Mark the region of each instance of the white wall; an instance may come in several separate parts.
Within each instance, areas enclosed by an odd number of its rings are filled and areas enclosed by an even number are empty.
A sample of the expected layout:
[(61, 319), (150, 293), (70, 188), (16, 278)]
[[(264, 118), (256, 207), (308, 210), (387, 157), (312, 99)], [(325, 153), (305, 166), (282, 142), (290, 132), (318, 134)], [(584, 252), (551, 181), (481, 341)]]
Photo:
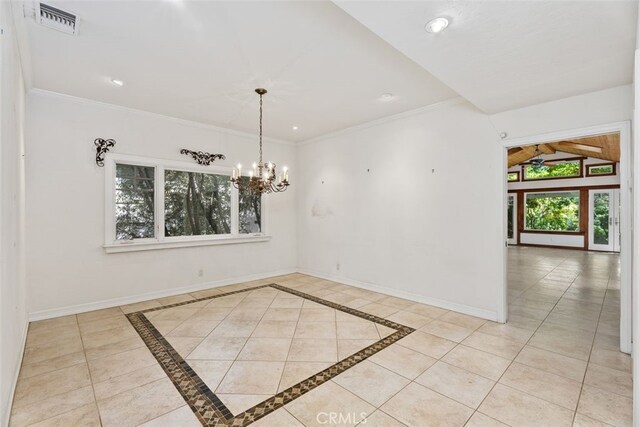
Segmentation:
[(491, 120), (499, 132), (506, 132), (509, 139), (542, 134), (557, 131), (573, 129), (628, 120), (632, 120), (633, 100), (633, 89), (631, 85), (626, 85), (604, 90), (571, 97), (505, 112), (492, 115)]
[[(92, 303), (101, 302), (103, 306), (117, 304), (128, 298), (147, 299), (155, 293), (176, 293), (186, 286), (238, 280), (251, 276), (263, 276), (296, 269), (295, 197), (297, 182), (294, 147), (289, 144), (266, 142), (264, 159), (290, 166), (293, 184), (287, 192), (269, 195), (269, 223), (272, 240), (264, 242), (106, 254), (102, 246), (104, 241), (105, 170), (95, 165), (93, 140), (98, 137), (115, 139), (117, 143), (112, 152), (133, 155), (192, 162), (189, 157), (179, 154), (180, 148), (185, 148), (225, 154), (227, 159), (216, 164), (231, 166), (237, 163), (250, 164), (258, 155), (257, 137), (89, 101), (42, 92), (30, 92), (27, 102), (27, 274), (30, 312), (34, 318), (96, 308)], [(202, 268), (203, 278), (197, 275)]]
[(306, 143), (299, 148), (298, 227), (299, 268), (304, 271), (356, 284), (376, 287), (383, 291), (490, 318), (496, 318), (499, 287), (502, 282), (502, 248), (503, 244), (501, 183), (503, 178), (502, 155), (499, 139), (487, 116), (466, 102), (458, 101), (428, 108), (411, 114), (353, 129)]
[(503, 273), (503, 182), (502, 147), (497, 132), (507, 132), (510, 138), (536, 135), (632, 119), (633, 89), (627, 85), (489, 116), (485, 115), (466, 103), (448, 103), (350, 129), (310, 141), (298, 149), (298, 161), (301, 171), (298, 202), (298, 229), (299, 267), (302, 271), (360, 285), (494, 319), (502, 309), (500, 302)]
[(0, 208), (0, 425), (8, 425), (9, 409), (21, 360), (27, 322), (24, 273), (24, 178), (23, 153), (24, 84), (11, 7), (9, 2), (0, 2), (0, 27), (4, 31), (0, 38), (0, 197), (2, 201)]
[[(637, 424), (640, 419), (640, 357), (637, 357), (640, 353), (640, 272), (640, 234), (638, 226), (634, 226), (632, 240), (632, 265), (634, 266), (632, 274), (632, 338), (633, 343), (632, 353), (634, 357), (632, 358), (633, 366), (633, 419)], [(634, 83), (633, 87), (634, 97), (633, 115), (634, 123), (640, 122), (640, 13), (638, 17), (636, 49), (634, 55)], [(633, 179), (632, 188), (640, 188), (640, 164), (640, 133), (634, 129), (631, 148), (633, 161), (632, 163)], [(640, 224), (640, 210), (633, 206), (633, 224)]]

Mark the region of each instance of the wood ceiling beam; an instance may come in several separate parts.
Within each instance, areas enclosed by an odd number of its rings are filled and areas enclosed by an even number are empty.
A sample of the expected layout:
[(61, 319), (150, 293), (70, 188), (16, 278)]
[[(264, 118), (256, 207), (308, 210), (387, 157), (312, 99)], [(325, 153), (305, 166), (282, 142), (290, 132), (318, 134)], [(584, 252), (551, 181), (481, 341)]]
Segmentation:
[(581, 156), (595, 158), (608, 161), (620, 161), (616, 156), (606, 152), (604, 148), (584, 144), (576, 143), (569, 141), (563, 141), (549, 144), (558, 151), (564, 152)]
[(535, 147), (536, 146), (526, 146), (524, 147), (518, 147), (520, 150), (516, 151), (509, 150), (508, 161), (508, 168), (518, 164), (525, 162), (530, 159), (536, 157), (537, 153)]
[(562, 149), (570, 148), (575, 150), (592, 153), (601, 155), (604, 150), (600, 147), (589, 145), (578, 143), (571, 141), (561, 141), (555, 144)]
[(556, 152), (556, 150), (551, 146), (547, 144), (540, 144), (538, 147), (540, 152), (541, 152), (545, 154), (555, 154)]
[(512, 148), (508, 150), (508, 166), (511, 167), (526, 162), (535, 157), (538, 153), (549, 154), (554, 154), (556, 151), (581, 156), (616, 162), (620, 162), (620, 137), (619, 133), (608, 134), (558, 141), (538, 145), (538, 152), (535, 145)]

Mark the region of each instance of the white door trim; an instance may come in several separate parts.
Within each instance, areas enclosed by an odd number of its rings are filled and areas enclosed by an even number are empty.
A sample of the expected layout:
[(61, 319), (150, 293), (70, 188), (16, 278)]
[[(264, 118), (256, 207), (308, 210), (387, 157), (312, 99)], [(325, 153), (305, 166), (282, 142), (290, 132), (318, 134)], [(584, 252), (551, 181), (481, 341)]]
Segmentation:
[[(507, 152), (509, 148), (526, 145), (542, 144), (556, 140), (584, 137), (607, 133), (620, 132), (620, 195), (621, 201), (620, 224), (622, 237), (620, 246), (621, 278), (621, 296), (620, 349), (626, 353), (631, 353), (632, 344), (632, 281), (632, 233), (631, 221), (632, 215), (632, 203), (631, 182), (632, 178), (630, 166), (632, 161), (631, 152), (631, 126), (630, 121), (622, 121), (613, 123), (553, 132), (538, 135), (502, 140), (504, 173), (500, 175), (502, 179), (501, 187), (503, 192), (503, 213), (507, 208), (507, 180), (506, 176)], [(499, 289), (498, 312), (498, 320), (507, 321), (507, 280), (506, 276), (507, 250), (506, 243), (503, 250), (504, 280)], [(504, 241), (506, 242), (506, 216), (502, 214)]]

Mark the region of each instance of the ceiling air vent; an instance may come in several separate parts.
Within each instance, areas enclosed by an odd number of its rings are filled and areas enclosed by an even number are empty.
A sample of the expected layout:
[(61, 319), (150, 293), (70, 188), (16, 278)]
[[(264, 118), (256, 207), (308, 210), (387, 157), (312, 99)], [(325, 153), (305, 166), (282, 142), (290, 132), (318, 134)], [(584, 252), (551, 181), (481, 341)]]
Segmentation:
[(42, 25), (68, 34), (75, 35), (77, 34), (78, 24), (78, 18), (72, 13), (64, 11), (43, 3), (39, 3), (39, 22)]

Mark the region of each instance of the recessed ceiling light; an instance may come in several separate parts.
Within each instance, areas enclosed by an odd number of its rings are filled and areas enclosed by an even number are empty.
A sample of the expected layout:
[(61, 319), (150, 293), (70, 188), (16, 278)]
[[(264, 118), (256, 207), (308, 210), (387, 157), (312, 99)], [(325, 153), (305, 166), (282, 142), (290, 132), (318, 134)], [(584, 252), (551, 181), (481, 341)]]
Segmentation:
[(299, 127), (294, 125), (293, 127), (292, 125), (292, 129), (295, 131), (299, 129)]
[(121, 87), (125, 84), (124, 83), (122, 80), (116, 79), (111, 79), (111, 83), (117, 86)]
[(382, 101), (386, 102), (390, 101), (394, 99), (394, 95), (391, 93), (385, 93), (381, 95), (379, 99)]
[(441, 32), (448, 27), (449, 23), (449, 20), (443, 17), (438, 17), (428, 22), (425, 26), (426, 31), (430, 33), (439, 33)]

